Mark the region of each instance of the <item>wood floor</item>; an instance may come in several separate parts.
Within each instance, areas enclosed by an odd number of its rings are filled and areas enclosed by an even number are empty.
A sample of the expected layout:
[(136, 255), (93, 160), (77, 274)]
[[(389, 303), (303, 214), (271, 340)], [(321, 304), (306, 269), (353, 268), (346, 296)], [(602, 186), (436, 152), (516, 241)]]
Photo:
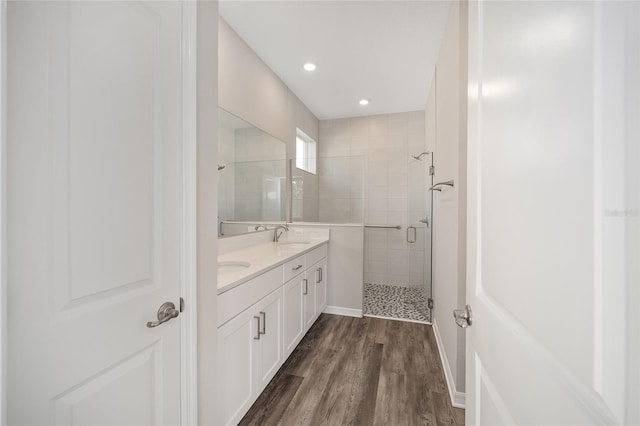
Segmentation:
[(452, 408), (433, 331), (429, 325), (373, 318), (356, 318), (322, 314), (239, 424), (246, 425), (464, 425), (464, 409)]

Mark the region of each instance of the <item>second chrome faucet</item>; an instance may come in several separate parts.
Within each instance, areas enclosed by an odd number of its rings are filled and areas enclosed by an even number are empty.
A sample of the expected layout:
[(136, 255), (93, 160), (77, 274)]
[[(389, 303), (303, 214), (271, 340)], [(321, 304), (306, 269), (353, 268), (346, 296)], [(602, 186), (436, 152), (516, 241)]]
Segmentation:
[[(281, 225), (279, 225), (274, 228), (274, 235), (273, 242), (275, 242), (277, 243), (282, 234), (286, 231), (288, 231), (288, 226), (285, 224)], [(283, 231), (279, 233), (277, 231), (281, 229), (283, 229)]]

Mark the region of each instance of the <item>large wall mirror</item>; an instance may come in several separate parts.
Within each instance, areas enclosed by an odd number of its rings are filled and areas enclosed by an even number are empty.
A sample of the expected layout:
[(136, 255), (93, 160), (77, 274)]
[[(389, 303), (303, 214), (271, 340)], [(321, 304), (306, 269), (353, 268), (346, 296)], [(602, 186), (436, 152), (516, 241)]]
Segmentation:
[(226, 222), (243, 221), (259, 222), (266, 221), (284, 221), (286, 209), (286, 147), (285, 143), (224, 110), (219, 108), (219, 162), (218, 166), (219, 180), (219, 205), (218, 209), (219, 237), (239, 233), (239, 228), (247, 232), (249, 228)]

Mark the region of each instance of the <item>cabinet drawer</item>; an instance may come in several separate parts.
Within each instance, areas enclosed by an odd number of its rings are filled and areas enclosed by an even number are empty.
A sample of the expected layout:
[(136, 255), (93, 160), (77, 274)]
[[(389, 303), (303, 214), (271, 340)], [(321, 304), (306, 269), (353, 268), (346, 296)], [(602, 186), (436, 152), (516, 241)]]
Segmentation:
[(282, 267), (277, 267), (244, 283), (218, 296), (218, 328), (222, 325), (258, 301), (278, 288), (282, 286)]
[(312, 265), (316, 263), (322, 259), (327, 257), (327, 244), (323, 244), (323, 245), (306, 254), (306, 265), (308, 266)]
[(286, 282), (297, 275), (305, 271), (306, 267), (305, 258), (304, 254), (291, 260), (284, 264), (284, 268), (283, 279), (282, 283)]

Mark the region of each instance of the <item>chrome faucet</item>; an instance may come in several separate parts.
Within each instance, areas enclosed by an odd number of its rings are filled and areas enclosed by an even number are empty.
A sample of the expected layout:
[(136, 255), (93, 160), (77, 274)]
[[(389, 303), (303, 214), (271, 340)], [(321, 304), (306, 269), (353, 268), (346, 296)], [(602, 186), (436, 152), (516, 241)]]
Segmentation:
[[(282, 225), (279, 225), (274, 228), (274, 237), (273, 242), (275, 242), (277, 243), (283, 232), (288, 231), (288, 226), (285, 224)], [(282, 229), (285, 230), (279, 233), (278, 232), (279, 229)]]

